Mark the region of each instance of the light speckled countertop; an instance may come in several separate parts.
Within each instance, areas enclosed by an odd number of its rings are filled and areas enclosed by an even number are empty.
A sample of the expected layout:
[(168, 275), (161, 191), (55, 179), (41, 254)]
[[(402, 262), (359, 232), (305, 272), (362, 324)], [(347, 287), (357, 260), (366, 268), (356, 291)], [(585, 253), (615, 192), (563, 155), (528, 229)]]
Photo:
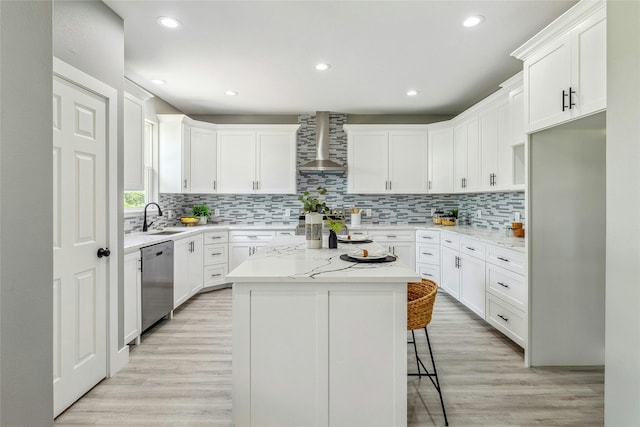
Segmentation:
[[(169, 227), (164, 230), (178, 232), (171, 235), (156, 235), (157, 229), (149, 233), (134, 233), (125, 235), (124, 242), (124, 250), (125, 254), (133, 252), (143, 247), (171, 240), (176, 240), (194, 234), (208, 231), (225, 230), (229, 231), (238, 230), (294, 230), (297, 224), (290, 222), (281, 224), (225, 225), (210, 225), (187, 227)], [(525, 252), (525, 239), (506, 235), (506, 231), (497, 231), (481, 229), (470, 226), (445, 226), (426, 223), (424, 225), (416, 224), (393, 225), (371, 224), (366, 224), (356, 227), (350, 227), (349, 230), (434, 230), (442, 232), (451, 232), (479, 240), (485, 243), (499, 245), (523, 253)]]

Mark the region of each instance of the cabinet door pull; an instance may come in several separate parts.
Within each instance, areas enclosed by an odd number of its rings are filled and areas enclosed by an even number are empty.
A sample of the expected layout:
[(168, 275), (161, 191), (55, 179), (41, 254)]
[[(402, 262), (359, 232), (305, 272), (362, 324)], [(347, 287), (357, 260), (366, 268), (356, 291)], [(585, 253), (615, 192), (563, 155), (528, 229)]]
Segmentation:
[(429, 240), (433, 239), (432, 237), (428, 236), (421, 236), (422, 239), (431, 239)]
[(385, 181), (385, 190), (388, 190), (388, 181)]
[(428, 273), (423, 274), (428, 277), (433, 277), (433, 275)]
[(252, 190), (255, 190), (255, 181), (252, 181)]
[(570, 107), (565, 104), (565, 98), (566, 98), (570, 95), (566, 93), (565, 90), (562, 90), (562, 110), (563, 112)]
[(216, 239), (220, 239), (223, 237), (221, 236), (210, 236), (209, 239), (213, 239), (212, 240)]
[(260, 186), (259, 181), (256, 181), (256, 190), (259, 190), (260, 188)]
[(509, 319), (501, 314), (498, 314), (497, 317), (498, 317), (505, 321), (506, 322), (508, 322)]
[(466, 249), (473, 251), (475, 251), (475, 248), (471, 247), (466, 247)]
[(431, 253), (426, 252), (422, 252), (423, 255), (433, 256), (433, 254)]
[(184, 188), (186, 191), (187, 187), (187, 179), (184, 179), (183, 189)]
[(138, 271), (142, 272), (142, 259), (137, 259), (138, 269)]
[(397, 236), (395, 235), (388, 235), (385, 237), (390, 238), (397, 238)]
[(211, 277), (217, 277), (222, 275), (218, 273), (219, 274), (211, 274)]
[(428, 189), (432, 189), (432, 182), (430, 179), (428, 182)]
[(213, 190), (217, 190), (216, 186), (216, 182), (214, 179), (213, 184)]
[(450, 240), (446, 240), (444, 241), (450, 244), (453, 242)]
[(497, 259), (505, 262), (510, 262), (509, 259), (508, 259), (501, 257), (497, 257)]
[(392, 181), (389, 181), (389, 190), (393, 189), (392, 188)]
[(503, 287), (507, 288), (511, 287), (510, 286), (502, 282), (498, 282), (496, 283)]
[(211, 256), (218, 256), (223, 254), (221, 252), (217, 252), (215, 253), (211, 253)]
[(572, 95), (576, 94), (576, 91), (573, 90), (572, 87), (569, 87), (569, 109), (572, 109), (576, 105), (573, 101), (573, 97)]

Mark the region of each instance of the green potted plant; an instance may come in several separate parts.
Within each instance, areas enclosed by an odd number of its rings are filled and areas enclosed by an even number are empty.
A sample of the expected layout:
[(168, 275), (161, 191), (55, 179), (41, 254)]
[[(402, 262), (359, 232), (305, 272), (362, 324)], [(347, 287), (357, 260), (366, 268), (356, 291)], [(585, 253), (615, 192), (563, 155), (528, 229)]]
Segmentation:
[(297, 198), (303, 205), (303, 211), (306, 213), (305, 218), (305, 225), (307, 248), (313, 249), (322, 248), (322, 212), (327, 212), (329, 211), (324, 201), (320, 199), (319, 196), (327, 194), (327, 189), (323, 187), (319, 186), (316, 190), (318, 197), (314, 196), (313, 197), (309, 191), (302, 192), (304, 193)]
[(207, 220), (210, 216), (210, 210), (208, 206), (204, 205), (197, 205), (192, 208), (192, 215), (195, 217), (199, 218), (199, 225), (203, 225), (207, 223)]

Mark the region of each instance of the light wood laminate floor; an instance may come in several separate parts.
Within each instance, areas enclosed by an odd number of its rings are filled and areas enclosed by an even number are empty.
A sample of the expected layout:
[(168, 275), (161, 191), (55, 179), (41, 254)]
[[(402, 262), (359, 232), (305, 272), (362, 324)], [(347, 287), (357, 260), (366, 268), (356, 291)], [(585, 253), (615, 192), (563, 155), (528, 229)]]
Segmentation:
[[(162, 322), (143, 336), (142, 345), (132, 347), (129, 364), (114, 377), (103, 381), (56, 419), (55, 426), (231, 426), (232, 407), (231, 394), (231, 289), (197, 295), (176, 311), (173, 320)], [(523, 368), (523, 351), (445, 293), (438, 295), (429, 331), (434, 350), (450, 426), (603, 426), (604, 373), (602, 368)], [(444, 426), (444, 421), (437, 393), (427, 378), (409, 377), (408, 382), (408, 426)], [(419, 350), (429, 360), (423, 333), (418, 333)], [(408, 368), (416, 369), (412, 349), (408, 347)]]

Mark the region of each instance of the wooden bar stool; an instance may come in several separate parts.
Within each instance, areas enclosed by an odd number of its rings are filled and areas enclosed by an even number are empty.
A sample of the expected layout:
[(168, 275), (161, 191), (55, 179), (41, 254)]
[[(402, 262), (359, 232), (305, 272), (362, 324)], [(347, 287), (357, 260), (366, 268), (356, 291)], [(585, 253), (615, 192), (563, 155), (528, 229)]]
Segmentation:
[[(419, 283), (408, 283), (407, 296), (408, 294), (407, 318), (407, 330), (411, 331), (413, 340), (407, 344), (413, 344), (415, 354), (418, 373), (408, 373), (409, 376), (427, 376), (438, 391), (445, 421), (445, 425), (448, 426), (448, 421), (442, 395), (442, 392), (438, 377), (429, 337), (427, 330), (427, 326), (430, 322), (432, 317), (433, 308), (438, 288), (437, 283), (424, 279)], [(418, 355), (414, 330), (424, 329), (427, 342), (432, 363), (433, 373), (429, 372)], [(421, 367), (425, 371), (422, 373)]]

